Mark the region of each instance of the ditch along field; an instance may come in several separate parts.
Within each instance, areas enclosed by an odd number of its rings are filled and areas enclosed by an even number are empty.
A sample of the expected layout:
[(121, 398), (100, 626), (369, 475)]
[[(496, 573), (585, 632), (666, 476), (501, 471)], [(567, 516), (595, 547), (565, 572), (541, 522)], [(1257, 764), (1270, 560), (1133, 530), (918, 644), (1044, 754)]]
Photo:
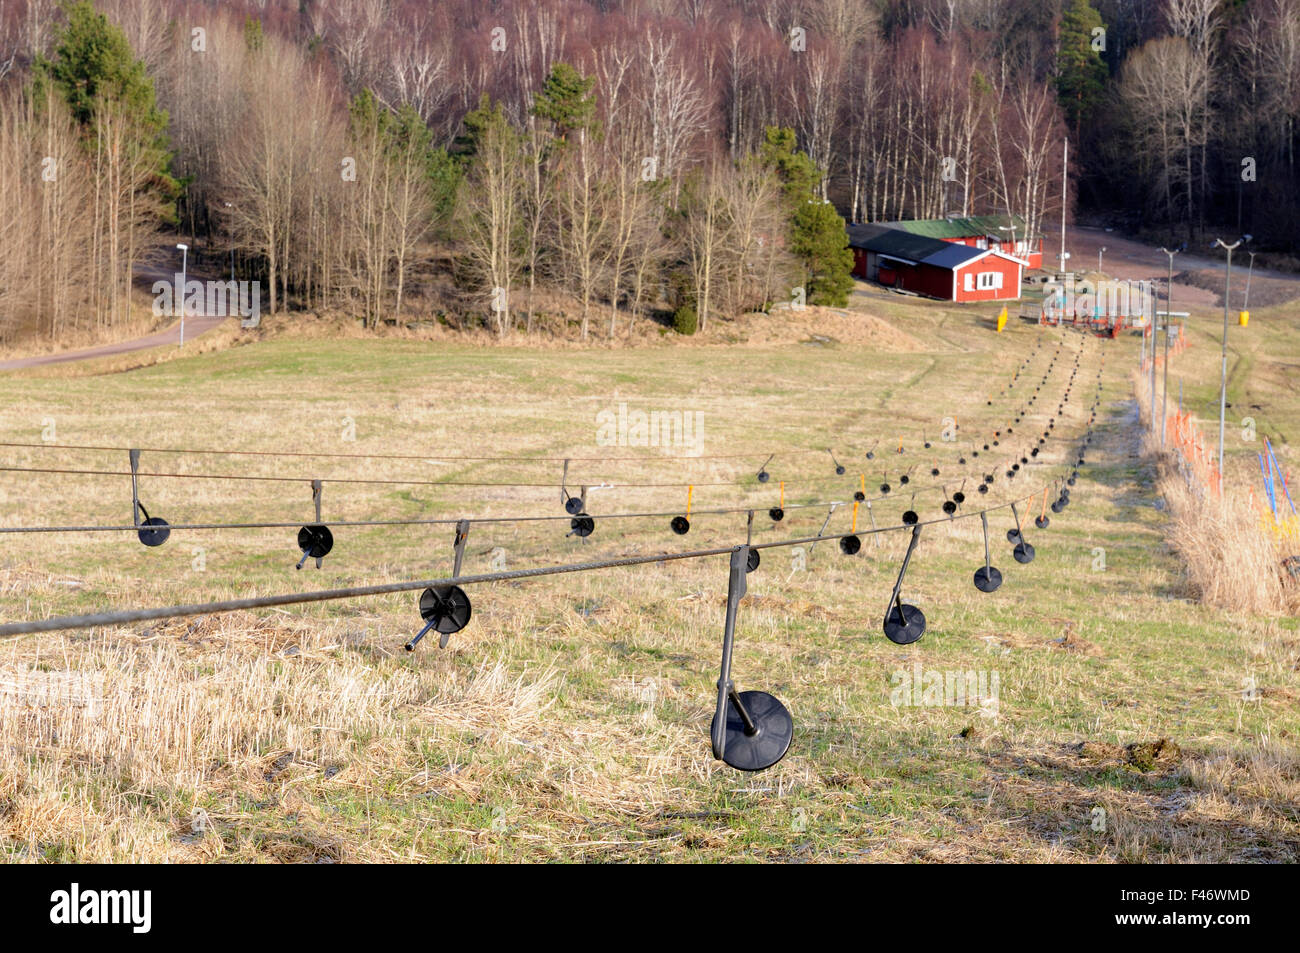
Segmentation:
[[(978, 516), (926, 527), (902, 590), (930, 621), (925, 637), (908, 647), (886, 641), (880, 625), (907, 541), (905, 531), (865, 536), (858, 556), (843, 556), (834, 538), (809, 548), (764, 550), (739, 609), (733, 672), (738, 688), (773, 692), (794, 714), (794, 741), (785, 759), (766, 773), (744, 774), (711, 759), (709, 740), (726, 604), (727, 556), (471, 586), (473, 620), (440, 651), (434, 634), (410, 654), (402, 646), (419, 629), (418, 592), (0, 640), (0, 856), (11, 861), (693, 861), (738, 860), (997, 861), (1295, 861), (1300, 854), (1300, 630), (1294, 617), (1227, 612), (1198, 605), (1171, 550), (1132, 400), (1137, 338), (1109, 341), (1017, 322), (995, 335), (984, 312), (860, 294), (850, 315), (828, 316), (825, 334), (763, 335), (731, 346), (483, 347), (402, 340), (278, 338), (123, 370), (128, 360), (0, 377), (0, 440), (39, 447), (2, 447), (3, 466), (112, 471), (113, 476), (0, 472), (0, 526), (123, 524), (132, 510), (126, 452), (69, 451), (68, 445), (422, 455), (413, 460), (143, 453), (141, 472), (286, 477), (290, 482), (141, 477), (141, 502), (171, 523), (311, 521), (311, 478), (324, 479), (323, 521), (564, 515), (558, 489), (561, 461), (457, 461), (456, 456), (571, 457), (569, 483), (694, 483), (690, 534), (674, 536), (667, 516), (602, 520), (602, 512), (683, 512), (686, 487), (589, 490), (596, 530), (584, 543), (561, 521), (474, 525), (465, 550), (466, 574), (743, 543), (745, 514), (707, 515), (708, 508), (755, 507), (754, 542), (817, 534), (828, 511), (796, 504), (849, 499), (864, 477), (880, 525), (897, 525), (905, 508), (936, 520), (946, 491), (967, 494), (957, 515), (1028, 493), (1067, 474), (1105, 356), (1095, 435), (1067, 508), (1038, 530), (1021, 511), (1037, 560), (1018, 565), (1006, 540), (1010, 511), (990, 513), (991, 553), (1006, 582), (992, 595), (971, 585), (984, 554)], [(166, 545), (148, 550), (130, 532), (0, 535), (0, 617), (3, 621), (450, 576), (451, 526), (335, 527), (333, 553), (297, 572), (296, 529), (174, 531)], [(1296, 322), (1283, 307), (1254, 314), (1250, 330), (1235, 334), (1234, 396), (1280, 444), (1300, 426)], [(699, 413), (702, 457), (681, 460), (684, 450), (599, 445), (597, 414), (631, 410)], [(1172, 367), (1186, 376), (1185, 403), (1207, 415), (1215, 317), (1193, 318), (1190, 348)], [(972, 674), (996, 699), (961, 703), (901, 688), (915, 674)], [(1045, 430), (1080, 354), (1072, 397), (1039, 458), (1008, 482), (1005, 468)], [(1012, 420), (1047, 372), (1039, 397), (1015, 432), (975, 460), (969, 454)], [(344, 478), (481, 482), (490, 487), (343, 483)], [(851, 508), (839, 507), (825, 532), (848, 532)], [(960, 426), (956, 443), (940, 439), (946, 417)], [(771, 522), (783, 480), (787, 518)], [(1252, 446), (1232, 446), (1243, 474)], [(974, 492), (985, 472), (996, 475), (988, 495)]]

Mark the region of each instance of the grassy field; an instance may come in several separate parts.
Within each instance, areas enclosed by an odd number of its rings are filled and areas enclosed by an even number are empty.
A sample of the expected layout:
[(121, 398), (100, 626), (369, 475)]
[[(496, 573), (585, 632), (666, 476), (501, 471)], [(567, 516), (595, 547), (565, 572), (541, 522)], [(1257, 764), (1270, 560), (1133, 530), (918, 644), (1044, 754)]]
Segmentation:
[[(1151, 462), (1141, 456), (1131, 381), (1137, 339), (1106, 341), (1020, 323), (996, 336), (985, 313), (862, 294), (842, 327), (871, 326), (859, 334), (790, 334), (787, 341), (687, 347), (474, 347), (442, 341), (282, 338), (107, 374), (107, 365), (0, 379), (0, 435), (3, 466), (114, 471), (112, 476), (0, 472), (0, 525), (129, 523), (131, 504), (127, 454), (66, 449), (70, 444), (421, 455), (413, 460), (142, 454), (142, 472), (264, 476), (267, 482), (141, 477), (144, 506), (173, 523), (310, 520), (312, 478), (324, 479), (324, 520), (561, 516), (558, 490), (560, 461), (457, 460), (462, 456), (571, 457), (569, 483), (694, 483), (692, 533), (674, 537), (666, 516), (601, 521), (602, 512), (684, 510), (685, 486), (591, 490), (596, 532), (583, 543), (561, 521), (475, 525), (466, 550), (466, 573), (743, 542), (745, 515), (709, 516), (700, 510), (754, 506), (756, 542), (816, 534), (828, 509), (793, 509), (780, 525), (765, 517), (784, 480), (786, 505), (848, 499), (864, 473), (869, 496), (886, 480), (895, 491), (871, 511), (882, 527), (911, 507), (926, 521), (965, 480), (966, 510), (1026, 494), (1065, 473), (1106, 355), (1096, 435), (1068, 507), (1045, 529), (1025, 528), (1039, 555), (1026, 567), (1011, 560), (1007, 510), (990, 515), (993, 558), (1007, 582), (988, 596), (970, 584), (984, 556), (978, 517), (926, 529), (903, 590), (928, 615), (930, 631), (912, 647), (887, 642), (880, 623), (906, 541), (898, 531), (868, 539), (852, 559), (834, 545), (766, 550), (740, 609), (733, 674), (740, 688), (774, 692), (795, 716), (791, 753), (770, 772), (746, 776), (710, 759), (709, 738), (726, 598), (726, 556), (471, 587), (474, 621), (441, 652), (431, 637), (412, 655), (401, 646), (420, 627), (415, 594), (10, 639), (0, 645), (0, 852), (12, 861), (734, 860), (1295, 861), (1300, 854), (1300, 626), (1294, 618), (1226, 614), (1197, 605), (1166, 542)], [(340, 527), (322, 569), (296, 570), (295, 530), (176, 531), (162, 548), (144, 549), (131, 533), (13, 534), (0, 538), (0, 610), (5, 620), (450, 575), (450, 526)], [(1233, 329), (1232, 415), (1251, 414), (1289, 460), (1288, 437), (1300, 421), (1296, 309), (1280, 305)], [(703, 451), (599, 445), (597, 414), (627, 408), (700, 414)], [(1217, 323), (1210, 313), (1193, 318), (1191, 348), (1171, 367), (1187, 406), (1208, 417), (1217, 385)], [(913, 674), (975, 673), (997, 692), (992, 703), (934, 704), (894, 691)], [(1078, 354), (1081, 370), (1043, 455), (1009, 483), (1002, 472), (1046, 428)], [(960, 465), (1022, 406), (1061, 352), (1015, 437)], [(32, 702), (36, 688), (69, 684), (93, 703)], [(1236, 428), (1233, 472), (1246, 479), (1256, 449)], [(345, 479), (478, 481), (477, 487), (342, 483)], [(826, 532), (848, 531), (849, 509), (840, 506)], [(985, 471), (998, 477), (987, 497), (973, 492)], [(958, 441), (942, 441), (945, 417), (959, 425)], [(755, 478), (770, 452), (771, 483)], [(911, 467), (915, 499), (898, 480)], [(827, 446), (849, 472), (836, 477)]]

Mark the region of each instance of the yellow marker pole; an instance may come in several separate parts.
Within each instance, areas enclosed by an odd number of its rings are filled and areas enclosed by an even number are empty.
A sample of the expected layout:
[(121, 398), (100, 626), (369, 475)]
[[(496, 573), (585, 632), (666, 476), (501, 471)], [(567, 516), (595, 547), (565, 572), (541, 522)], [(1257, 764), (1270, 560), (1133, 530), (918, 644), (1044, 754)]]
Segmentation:
[(860, 474), (860, 490), (865, 498), (865, 474)]
[(856, 533), (859, 503), (855, 500), (853, 507), (851, 532)]
[(997, 318), (996, 328), (998, 333), (1002, 332), (1008, 320), (1008, 314), (1006, 306), (1004, 304)]
[(688, 485), (688, 497), (686, 509), (686, 518), (689, 519), (691, 509), (693, 493), (693, 485)]

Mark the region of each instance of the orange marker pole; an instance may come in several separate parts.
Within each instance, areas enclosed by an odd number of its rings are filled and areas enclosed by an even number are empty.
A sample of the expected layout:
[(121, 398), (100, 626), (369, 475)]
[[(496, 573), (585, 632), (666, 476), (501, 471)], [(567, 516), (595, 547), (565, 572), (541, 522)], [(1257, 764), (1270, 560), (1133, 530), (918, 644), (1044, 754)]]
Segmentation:
[(688, 485), (688, 497), (686, 509), (686, 518), (689, 519), (691, 510), (693, 491), (693, 485)]
[(852, 520), (852, 525), (851, 532), (856, 533), (859, 504), (856, 500), (853, 505)]

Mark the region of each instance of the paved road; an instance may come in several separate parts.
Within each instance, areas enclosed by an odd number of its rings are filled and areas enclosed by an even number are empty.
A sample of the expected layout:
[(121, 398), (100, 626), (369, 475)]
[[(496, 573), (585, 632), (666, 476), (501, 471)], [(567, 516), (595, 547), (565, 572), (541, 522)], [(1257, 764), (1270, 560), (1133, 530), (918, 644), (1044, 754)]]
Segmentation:
[[(79, 361), (128, 353), (166, 345), (180, 345), (180, 321), (167, 328), (138, 338), (83, 349), (9, 360), (0, 361), (0, 371), (8, 371), (58, 363)], [(186, 342), (191, 341), (222, 323), (237, 318), (225, 316), (196, 316), (186, 318), (185, 325)]]
[[(0, 371), (8, 371), (59, 363), (80, 361), (129, 353), (167, 345), (180, 345), (180, 320), (164, 329), (138, 338), (81, 349), (0, 361)], [(175, 265), (154, 261), (137, 264), (134, 274), (134, 285), (143, 290), (150, 290), (156, 280), (171, 281), (175, 278), (171, 270)], [(185, 337), (187, 342), (195, 339), (227, 320), (233, 320), (234, 316), (193, 316), (185, 319)], [(192, 269), (187, 277), (206, 280), (210, 277), (225, 277), (202, 274)]]

